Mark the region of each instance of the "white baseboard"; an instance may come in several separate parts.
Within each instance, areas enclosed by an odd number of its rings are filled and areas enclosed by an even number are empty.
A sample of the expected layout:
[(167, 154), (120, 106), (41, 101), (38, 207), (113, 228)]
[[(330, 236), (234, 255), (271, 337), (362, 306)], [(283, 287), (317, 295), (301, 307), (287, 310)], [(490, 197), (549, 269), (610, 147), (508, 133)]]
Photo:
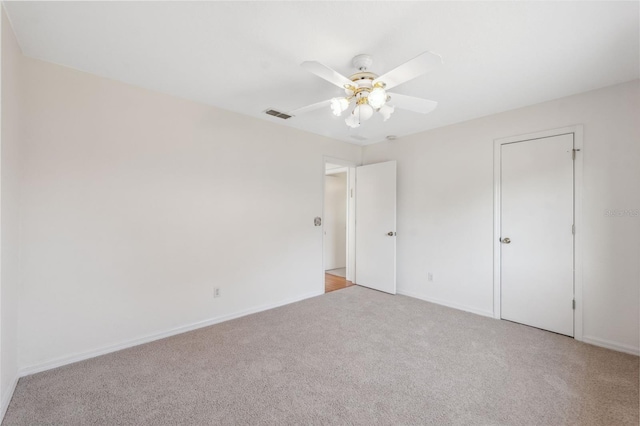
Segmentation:
[(436, 304), (456, 309), (487, 317), (494, 318), (493, 312), (489, 311), (486, 311), (470, 307), (449, 302), (425, 296), (415, 293), (409, 291), (401, 290), (397, 290), (397, 293), (403, 295), (415, 298)]
[(589, 344), (602, 347), (620, 352), (631, 354), (636, 356), (640, 355), (640, 348), (628, 345), (589, 336), (583, 336), (582, 341)]
[(234, 313), (197, 322), (178, 327), (165, 331), (125, 341), (121, 343), (104, 347), (97, 349), (71, 355), (58, 358), (31, 366), (21, 368), (19, 372), (19, 377), (22, 377), (56, 368), (73, 363), (95, 357), (161, 339), (186, 332), (220, 323), (248, 315), (271, 309), (306, 299), (324, 294), (324, 291), (316, 291), (299, 296), (283, 300), (272, 304), (258, 306)]
[(0, 402), (0, 423), (1, 423), (5, 415), (12, 398), (18, 382), (20, 376), (16, 374), (11, 384), (5, 393), (2, 394), (2, 399)]
[[(494, 318), (493, 312), (480, 310), (473, 308), (428, 297), (404, 290), (398, 290), (397, 293), (403, 295), (415, 298), (429, 302), (472, 313), (483, 316)], [(609, 349), (638, 356), (640, 353), (640, 348), (615, 342), (588, 336), (583, 336), (582, 342)]]

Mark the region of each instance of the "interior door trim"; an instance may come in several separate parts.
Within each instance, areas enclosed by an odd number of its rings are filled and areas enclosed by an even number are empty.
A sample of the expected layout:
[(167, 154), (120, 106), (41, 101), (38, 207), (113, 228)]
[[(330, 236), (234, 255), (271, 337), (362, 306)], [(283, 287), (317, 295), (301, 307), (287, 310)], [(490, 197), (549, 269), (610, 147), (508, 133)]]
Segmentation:
[(578, 150), (575, 157), (574, 170), (574, 220), (575, 224), (574, 247), (574, 296), (576, 304), (574, 314), (574, 339), (583, 341), (583, 272), (582, 231), (583, 227), (582, 212), (583, 164), (583, 125), (574, 125), (566, 127), (496, 139), (494, 141), (494, 201), (493, 254), (494, 273), (493, 286), (493, 316), (497, 319), (501, 319), (501, 268), (500, 249), (501, 199), (501, 146), (507, 144), (527, 141), (568, 134), (574, 134), (574, 149)]

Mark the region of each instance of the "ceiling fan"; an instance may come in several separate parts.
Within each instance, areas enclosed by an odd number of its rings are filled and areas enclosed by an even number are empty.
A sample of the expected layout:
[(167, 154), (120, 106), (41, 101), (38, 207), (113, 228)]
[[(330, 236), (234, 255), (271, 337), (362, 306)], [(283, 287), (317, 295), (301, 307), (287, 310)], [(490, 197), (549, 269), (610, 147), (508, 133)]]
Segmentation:
[(291, 111), (288, 115), (297, 115), (328, 106), (336, 116), (340, 116), (354, 104), (355, 106), (344, 121), (350, 128), (356, 128), (373, 116), (374, 112), (380, 113), (385, 121), (390, 117), (396, 107), (403, 109), (425, 114), (436, 108), (437, 102), (420, 98), (388, 92), (388, 90), (426, 73), (443, 62), (441, 57), (434, 53), (426, 51), (411, 60), (380, 76), (367, 70), (374, 61), (370, 55), (363, 54), (355, 56), (352, 61), (352, 65), (359, 71), (347, 78), (329, 67), (317, 61), (304, 61), (301, 66), (312, 73), (345, 90), (345, 96), (331, 99), (316, 103)]

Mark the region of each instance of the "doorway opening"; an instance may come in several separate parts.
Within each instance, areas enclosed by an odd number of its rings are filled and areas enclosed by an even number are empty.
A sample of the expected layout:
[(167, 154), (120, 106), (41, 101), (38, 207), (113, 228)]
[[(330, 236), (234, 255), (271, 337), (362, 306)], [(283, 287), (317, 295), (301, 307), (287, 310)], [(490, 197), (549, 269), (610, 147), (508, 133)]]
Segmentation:
[(353, 272), (354, 244), (353, 231), (354, 212), (353, 185), (354, 176), (352, 165), (337, 159), (325, 159), (324, 182), (323, 245), (323, 262), (325, 293), (345, 288), (354, 284)]

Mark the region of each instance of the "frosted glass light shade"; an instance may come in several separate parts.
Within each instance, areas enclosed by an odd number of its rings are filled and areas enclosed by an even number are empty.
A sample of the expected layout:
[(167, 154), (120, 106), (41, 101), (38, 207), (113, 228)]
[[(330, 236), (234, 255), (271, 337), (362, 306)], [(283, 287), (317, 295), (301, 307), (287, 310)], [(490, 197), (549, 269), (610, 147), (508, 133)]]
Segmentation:
[(394, 106), (390, 106), (385, 104), (379, 109), (379, 113), (383, 116), (383, 121), (387, 121), (390, 117), (390, 115), (394, 112), (395, 108)]
[(368, 98), (368, 103), (372, 108), (377, 110), (385, 105), (387, 98), (387, 94), (384, 89), (380, 87), (376, 87), (369, 93)]
[(358, 118), (360, 122), (368, 120), (373, 114), (373, 109), (370, 105), (366, 104), (360, 104), (362, 105), (357, 105), (355, 109), (354, 110), (353, 115)]
[(345, 122), (348, 126), (352, 128), (356, 128), (360, 126), (360, 122), (356, 116), (352, 114), (351, 113), (347, 119), (345, 119)]
[(331, 108), (334, 115), (339, 116), (347, 109), (349, 105), (349, 101), (345, 98), (341, 98), (335, 98), (331, 99)]

